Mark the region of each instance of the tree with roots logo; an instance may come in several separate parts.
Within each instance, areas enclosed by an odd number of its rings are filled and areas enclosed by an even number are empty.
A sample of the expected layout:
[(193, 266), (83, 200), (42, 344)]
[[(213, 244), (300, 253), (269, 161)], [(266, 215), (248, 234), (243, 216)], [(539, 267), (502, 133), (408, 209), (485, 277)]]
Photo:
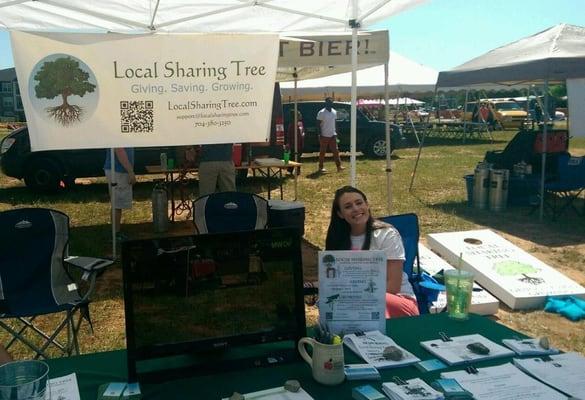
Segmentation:
[(74, 95), (82, 97), (87, 93), (93, 93), (97, 86), (89, 82), (89, 73), (80, 68), (79, 62), (69, 57), (64, 57), (51, 61), (45, 62), (33, 78), (39, 83), (35, 86), (35, 93), (37, 98), (42, 98), (53, 99), (58, 96), (61, 96), (62, 104), (58, 106), (45, 108), (47, 113), (58, 122), (65, 126), (71, 125), (73, 123), (80, 120), (83, 113), (83, 108), (77, 105), (69, 104), (68, 97)]

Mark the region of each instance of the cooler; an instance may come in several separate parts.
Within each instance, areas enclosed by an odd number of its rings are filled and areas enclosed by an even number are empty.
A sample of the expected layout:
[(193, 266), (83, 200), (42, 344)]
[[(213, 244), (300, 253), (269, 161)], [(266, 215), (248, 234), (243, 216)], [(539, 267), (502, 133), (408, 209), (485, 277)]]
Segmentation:
[(268, 200), (269, 206), (268, 225), (270, 228), (287, 227), (297, 227), (299, 230), (302, 237), (304, 233), (305, 210), (304, 203), (292, 201), (294, 202), (279, 200)]

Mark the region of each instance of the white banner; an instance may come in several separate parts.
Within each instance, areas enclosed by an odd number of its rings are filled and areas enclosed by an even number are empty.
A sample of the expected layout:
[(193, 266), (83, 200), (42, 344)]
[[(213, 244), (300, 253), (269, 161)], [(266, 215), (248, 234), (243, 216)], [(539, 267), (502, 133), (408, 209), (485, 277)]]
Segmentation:
[[(279, 67), (328, 66), (337, 66), (346, 65), (351, 66), (351, 52), (352, 38), (350, 33), (343, 35), (326, 35), (294, 36), (302, 41), (289, 40), (284, 37), (280, 42), (280, 52)], [(358, 36), (358, 59), (360, 65), (379, 65), (389, 61), (389, 38), (388, 31), (374, 31), (372, 32), (360, 32)]]
[(567, 85), (569, 120), (569, 131), (571, 136), (580, 137), (585, 137), (585, 112), (582, 111), (585, 110), (585, 78), (580, 78), (578, 79), (567, 79), (566, 83)]
[(279, 46), (278, 35), (193, 34), (141, 35), (52, 33), (38, 34), (10, 32), (15, 64), (33, 151), (59, 149), (134, 147), (268, 141)]

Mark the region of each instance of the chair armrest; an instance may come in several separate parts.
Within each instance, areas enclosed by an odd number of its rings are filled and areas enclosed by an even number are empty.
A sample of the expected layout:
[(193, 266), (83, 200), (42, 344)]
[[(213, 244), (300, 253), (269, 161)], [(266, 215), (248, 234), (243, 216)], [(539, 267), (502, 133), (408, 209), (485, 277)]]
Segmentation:
[(98, 258), (90, 257), (70, 256), (66, 258), (65, 257), (64, 262), (72, 266), (76, 267), (85, 271), (86, 272), (95, 272), (100, 270), (113, 264), (114, 260)]

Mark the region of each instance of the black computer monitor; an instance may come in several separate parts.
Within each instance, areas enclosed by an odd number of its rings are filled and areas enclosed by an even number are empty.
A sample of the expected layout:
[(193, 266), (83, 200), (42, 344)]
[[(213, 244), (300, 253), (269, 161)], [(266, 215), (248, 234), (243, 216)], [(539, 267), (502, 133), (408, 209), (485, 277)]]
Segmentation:
[(306, 334), (303, 299), (300, 236), (298, 229), (280, 228), (252, 231), (196, 235), (126, 241), (122, 246), (129, 381), (151, 382), (154, 378), (165, 379), (221, 369), (264, 365), (286, 360), (295, 354), (296, 342)]

